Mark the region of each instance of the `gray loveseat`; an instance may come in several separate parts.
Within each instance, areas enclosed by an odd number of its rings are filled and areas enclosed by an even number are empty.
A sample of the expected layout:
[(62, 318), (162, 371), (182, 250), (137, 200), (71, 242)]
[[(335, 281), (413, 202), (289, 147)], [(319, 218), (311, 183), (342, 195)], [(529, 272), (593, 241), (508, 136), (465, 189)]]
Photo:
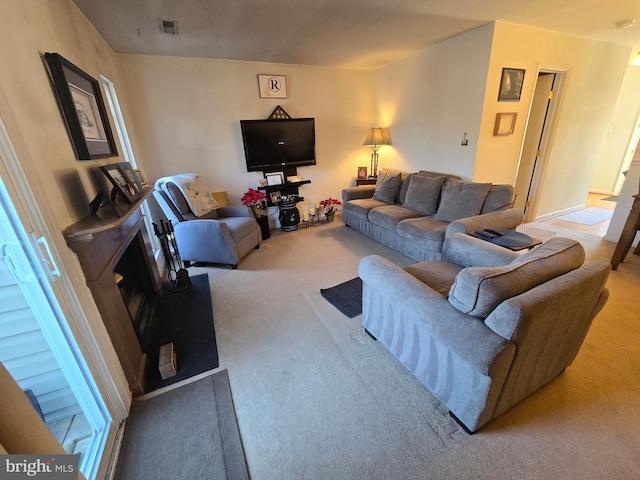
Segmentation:
[(401, 268), (379, 256), (367, 256), (359, 263), (359, 275), (363, 282), (363, 327), (385, 347), (441, 402), (467, 431), (473, 432), (558, 376), (576, 357), (593, 319), (607, 301), (608, 293), (605, 285), (611, 266), (600, 261), (584, 265), (584, 248), (574, 240), (556, 237), (521, 255), (465, 234), (456, 233), (444, 240), (443, 261), (424, 262)]
[(411, 174), (387, 170), (380, 172), (376, 186), (363, 186), (347, 188), (342, 191), (343, 207), (343, 217), (345, 224), (398, 251), (418, 261), (437, 260), (441, 258), (444, 239), (456, 232), (468, 233), (487, 228), (500, 228), (513, 229), (523, 222), (524, 217), (522, 211), (512, 208), (514, 197), (514, 188), (510, 185), (493, 185), (488, 183), (466, 182), (455, 176), (424, 171)]

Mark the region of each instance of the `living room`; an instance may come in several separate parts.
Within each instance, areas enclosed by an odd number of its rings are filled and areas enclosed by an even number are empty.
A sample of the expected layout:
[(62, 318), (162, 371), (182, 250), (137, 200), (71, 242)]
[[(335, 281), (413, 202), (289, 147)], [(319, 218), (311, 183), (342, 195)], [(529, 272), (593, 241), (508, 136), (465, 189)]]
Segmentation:
[[(342, 188), (353, 185), (357, 167), (369, 164), (371, 149), (361, 146), (368, 129), (377, 124), (390, 128), (393, 145), (380, 150), (381, 167), (391, 167), (407, 171), (434, 170), (458, 175), (467, 180), (513, 184), (535, 78), (540, 65), (566, 68), (568, 78), (545, 185), (547, 195), (537, 211), (540, 216), (581, 206), (591, 184), (628, 67), (630, 47), (499, 21), (486, 24), (386, 65), (373, 68), (345, 68), (116, 53), (71, 0), (51, 0), (37, 3), (3, 1), (5, 25), (1, 35), (0, 113), (35, 198), (54, 247), (85, 312), (71, 319), (73, 330), (88, 338), (80, 342), (91, 363), (118, 365), (77, 261), (59, 232), (85, 215), (86, 206), (96, 193), (91, 171), (104, 164), (123, 161), (123, 157), (77, 162), (41, 56), (45, 52), (57, 52), (97, 79), (104, 76), (114, 83), (139, 167), (150, 181), (166, 175), (188, 172), (201, 173), (214, 190), (226, 190), (235, 205), (248, 188), (257, 186), (262, 175), (245, 171), (239, 120), (266, 118), (278, 104), (292, 116), (316, 118), (317, 166), (301, 168), (299, 173), (313, 182), (302, 193), (310, 199), (339, 198)], [(503, 67), (526, 69), (521, 101), (506, 105), (496, 102)], [(257, 74), (285, 75), (289, 94), (285, 100), (265, 99), (259, 96)], [(513, 136), (492, 136), (495, 115), (504, 111), (518, 113)], [(100, 382), (126, 391), (126, 383), (108, 378)], [(20, 186), (10, 189), (18, 199)], [(2, 180), (13, 177), (2, 169)], [(460, 145), (465, 133), (470, 144)], [(354, 274), (351, 263), (344, 275)], [(122, 377), (115, 367), (113, 375)]]

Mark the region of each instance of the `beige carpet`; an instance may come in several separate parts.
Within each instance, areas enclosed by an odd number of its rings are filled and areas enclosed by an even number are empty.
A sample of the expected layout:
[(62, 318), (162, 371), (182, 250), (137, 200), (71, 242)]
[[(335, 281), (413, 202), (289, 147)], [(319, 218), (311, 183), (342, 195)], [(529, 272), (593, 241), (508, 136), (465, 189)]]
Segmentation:
[[(596, 319), (576, 361), (559, 378), (470, 437), (449, 418), (445, 409), (382, 347), (367, 336), (360, 325), (361, 315), (349, 320), (321, 297), (319, 290), (356, 277), (358, 260), (369, 254), (380, 254), (403, 266), (413, 261), (344, 226), (337, 216), (336, 222), (287, 233), (277, 232), (241, 262), (237, 271), (223, 268), (190, 268), (190, 274), (209, 273), (221, 367), (227, 369), (250, 474), (254, 480), (267, 479), (601, 479), (640, 478), (640, 313), (640, 258), (631, 255), (610, 278), (611, 299)], [(541, 231), (579, 238), (588, 250), (588, 258), (608, 261), (615, 246), (595, 237), (537, 223), (528, 226), (530, 232)]]

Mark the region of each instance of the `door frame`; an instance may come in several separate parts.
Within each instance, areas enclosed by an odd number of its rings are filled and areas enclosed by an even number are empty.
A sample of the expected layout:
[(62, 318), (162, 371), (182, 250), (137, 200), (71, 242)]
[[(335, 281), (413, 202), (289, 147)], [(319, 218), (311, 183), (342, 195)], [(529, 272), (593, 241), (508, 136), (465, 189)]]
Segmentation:
[(9, 199), (12, 203), (17, 217), (27, 233), (44, 238), (49, 246), (49, 252), (54, 263), (58, 266), (61, 275), (49, 284), (64, 318), (101, 396), (113, 422), (108, 434), (103, 455), (95, 478), (107, 478), (113, 457), (119, 446), (122, 425), (127, 417), (132, 398), (126, 378), (95, 303), (86, 285), (86, 281), (75, 255), (67, 246), (59, 226), (55, 224), (55, 217), (30, 159), (30, 155), (11, 110), (7, 97), (0, 85), (0, 171)]
[[(551, 73), (556, 75), (553, 90), (553, 95), (542, 131), (541, 154), (534, 169), (530, 185), (529, 204), (526, 210), (524, 222), (530, 222), (538, 219), (537, 212), (543, 191), (546, 176), (558, 125), (558, 121), (568, 76), (570, 69), (564, 66), (539, 64), (536, 74), (536, 85), (540, 73)], [(534, 99), (532, 95), (528, 109), (527, 120), (520, 150), (520, 156), (522, 155), (525, 141), (529, 126), (529, 120)], [(514, 178), (514, 185), (517, 180), (521, 157)], [(535, 93), (535, 84), (533, 90)]]

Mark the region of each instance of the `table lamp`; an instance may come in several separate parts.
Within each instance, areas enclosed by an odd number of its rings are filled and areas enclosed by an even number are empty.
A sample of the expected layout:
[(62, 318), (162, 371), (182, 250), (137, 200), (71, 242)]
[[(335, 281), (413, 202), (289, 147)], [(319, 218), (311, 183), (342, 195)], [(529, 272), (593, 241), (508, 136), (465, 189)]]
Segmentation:
[(380, 145), (391, 145), (388, 129), (376, 126), (376, 127), (371, 128), (364, 142), (363, 146), (373, 146), (373, 151), (371, 157), (371, 173), (370, 177), (377, 177), (378, 165), (378, 155), (377, 151)]

